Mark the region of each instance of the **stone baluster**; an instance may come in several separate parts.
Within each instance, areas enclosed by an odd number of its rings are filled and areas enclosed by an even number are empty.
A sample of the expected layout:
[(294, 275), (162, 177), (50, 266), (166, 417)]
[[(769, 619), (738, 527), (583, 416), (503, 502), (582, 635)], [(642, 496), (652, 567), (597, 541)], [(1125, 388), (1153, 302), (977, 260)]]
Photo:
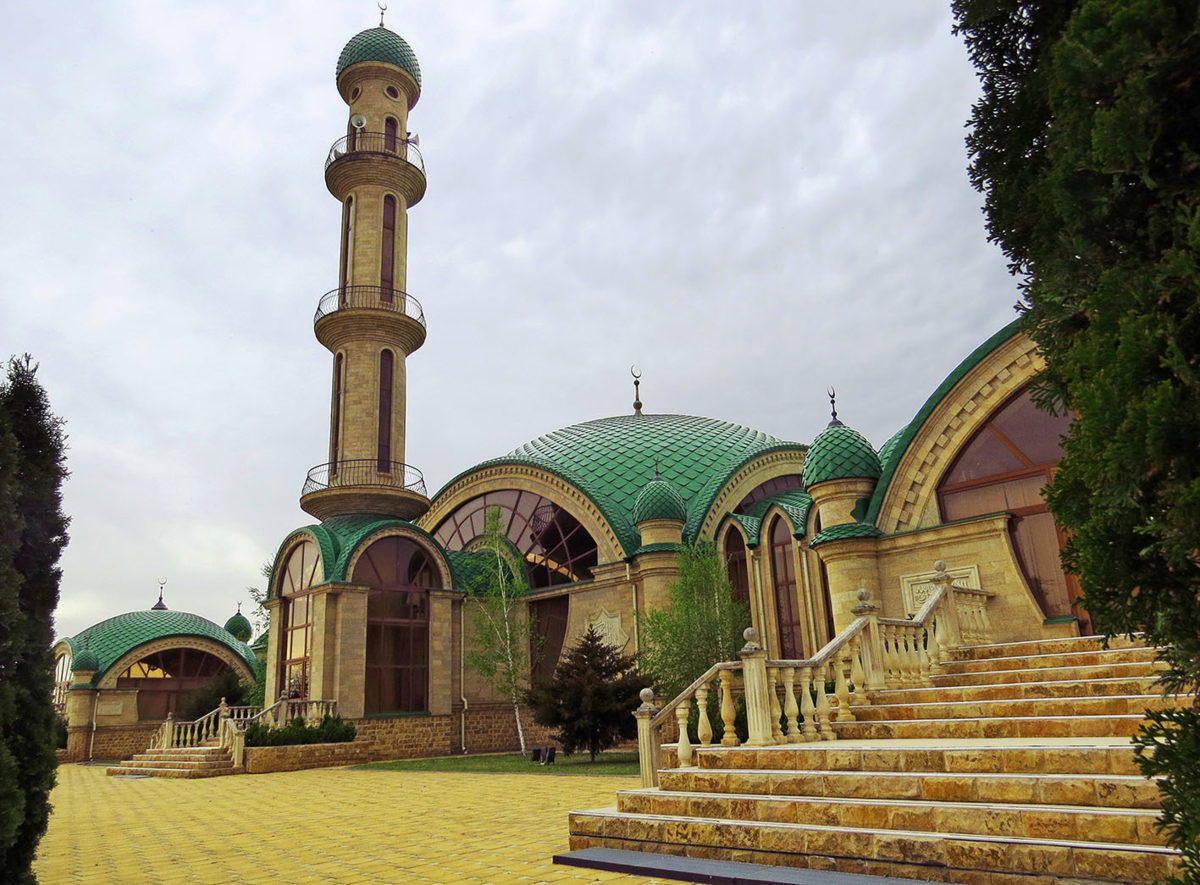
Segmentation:
[(795, 668), (790, 666), (782, 669), (784, 696), (784, 706), (783, 713), (787, 722), (786, 743), (798, 743), (804, 740), (797, 719), (799, 712), (794, 690)]
[(722, 669), (719, 673), (721, 689), (721, 717), (723, 724), (723, 733), (721, 745), (728, 747), (740, 745), (740, 741), (736, 734), (735, 727), (736, 712), (734, 698), (734, 674), (732, 670)]
[(645, 688), (640, 693), (641, 704), (634, 713), (637, 723), (639, 762), (642, 786), (646, 788), (658, 786), (658, 772), (661, 765), (661, 730), (652, 727), (651, 722), (657, 711), (655, 706), (653, 689)]
[[(940, 619), (935, 618), (936, 610), (931, 616), (926, 629), (927, 641), (928, 676), (932, 677), (941, 673), (941, 648), (937, 633), (940, 628)], [(930, 685), (933, 679), (929, 679)]]
[(978, 610), (981, 634), (981, 642), (986, 643), (991, 642), (991, 625), (987, 609), (988, 597), (982, 595), (978, 596), (979, 606)]
[(695, 696), (698, 714), (698, 724), (697, 735), (701, 746), (706, 747), (711, 746), (713, 732), (708, 713), (707, 702), (709, 690), (707, 681), (697, 688)]
[(930, 675), (931, 667), (929, 656), (926, 646), (927, 635), (932, 629), (932, 620), (928, 629), (919, 624), (914, 628), (913, 636), (918, 656), (918, 666), (920, 681), (925, 685), (931, 685)]
[(850, 651), (847, 644), (835, 651), (831, 661), (834, 670), (835, 692), (838, 702), (836, 721), (854, 721), (854, 716), (850, 709), (850, 695), (846, 672), (850, 666)]
[(814, 674), (817, 692), (816, 712), (821, 740), (835, 740), (831, 725), (831, 705), (826, 690), (826, 683), (828, 676), (829, 666), (828, 662), (816, 668)]
[(778, 695), (778, 668), (770, 667), (767, 669), (772, 735), (773, 744), (781, 744), (786, 742), (781, 724), (782, 712)]
[(164, 742), (163, 746), (168, 749), (175, 747), (175, 737), (174, 718), (173, 713), (169, 712), (164, 727)]
[(853, 692), (851, 696), (851, 704), (855, 706), (861, 706), (869, 703), (866, 695), (865, 678), (865, 669), (862, 664), (862, 650), (863, 646), (860, 636), (854, 636), (851, 641), (851, 670), (850, 677), (853, 684)]
[(815, 707), (812, 695), (812, 680), (813, 668), (806, 666), (801, 668), (801, 696), (800, 700), (802, 721), (802, 732), (804, 741), (811, 742), (819, 739), (818, 731), (815, 720)]
[(922, 631), (918, 624), (905, 627), (908, 659), (908, 671), (911, 685), (923, 685), (921, 669), (919, 646)]
[(896, 645), (897, 628), (891, 624), (882, 626), (885, 642), (885, 657), (886, 683), (888, 687), (895, 687), (901, 685), (900, 660)]
[(688, 731), (689, 700), (685, 698), (678, 705), (675, 710), (676, 719), (678, 724), (677, 759), (679, 768), (691, 767), (692, 758), (692, 748)]

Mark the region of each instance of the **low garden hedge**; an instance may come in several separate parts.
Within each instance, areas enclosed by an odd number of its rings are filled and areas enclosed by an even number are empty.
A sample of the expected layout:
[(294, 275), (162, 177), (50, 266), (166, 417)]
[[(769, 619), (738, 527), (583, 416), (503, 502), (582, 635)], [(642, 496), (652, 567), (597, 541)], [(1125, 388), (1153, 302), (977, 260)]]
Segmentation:
[(298, 717), (285, 726), (278, 728), (259, 723), (253, 723), (246, 728), (245, 747), (256, 747), (349, 742), (355, 740), (356, 730), (354, 723), (345, 721), (341, 718), (327, 715), (318, 726), (308, 726), (302, 718)]

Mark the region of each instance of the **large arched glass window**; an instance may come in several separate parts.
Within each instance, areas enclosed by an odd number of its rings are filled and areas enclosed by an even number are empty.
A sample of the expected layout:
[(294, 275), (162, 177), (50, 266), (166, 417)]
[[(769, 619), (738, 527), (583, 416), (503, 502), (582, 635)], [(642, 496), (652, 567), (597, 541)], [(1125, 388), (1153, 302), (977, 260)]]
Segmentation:
[(1028, 390), (1022, 390), (1001, 407), (973, 437), (957, 457), (937, 488), (942, 517), (946, 522), (1006, 511), (1014, 515), (1009, 527), (1024, 576), (1047, 618), (1081, 614), (1071, 608), (1078, 593), (1075, 582), (1063, 573), (1059, 554), (1063, 540), (1040, 490), (1049, 483), (1062, 454), (1060, 439), (1069, 431), (1070, 417), (1056, 417), (1036, 408)]
[(787, 490), (804, 490), (802, 476), (798, 474), (788, 474), (767, 480), (756, 487), (746, 494), (732, 512), (736, 514), (744, 514), (755, 504), (776, 492)]
[(734, 597), (747, 605), (749, 601), (750, 580), (749, 578), (747, 549), (741, 533), (731, 525), (726, 532), (725, 547), (728, 579), (734, 591)]
[(399, 537), (387, 537), (373, 543), (361, 554), (353, 570), (352, 582), (371, 586), (368, 597), (365, 689), (365, 713), (420, 712), (428, 708), (429, 634), (429, 603), (427, 589), (442, 587), (438, 571), (425, 551), (413, 541)]
[(280, 610), (282, 628), (280, 635), (280, 690), (292, 699), (309, 698), (309, 667), (312, 643), (312, 618), (310, 588), (322, 580), (321, 563), (317, 543), (306, 539), (290, 552), (280, 576), (279, 593), (282, 600)]
[(394, 296), (395, 233), (396, 225), (396, 200), (392, 195), (384, 196), (383, 207), (381, 253), (381, 300), (387, 303), (393, 302)]
[(392, 457), (391, 447), (394, 356), (391, 350), (385, 348), (380, 354), (379, 387), (377, 471), (390, 473)]
[(501, 529), (525, 559), (531, 588), (536, 589), (567, 584), (591, 578), (591, 570), (598, 562), (597, 544), (590, 535), (570, 513), (560, 506), (532, 492), (507, 490), (487, 493), (462, 504), (438, 525), (434, 535), (449, 550), (469, 549), (483, 535), (487, 509), (499, 507)]
[(72, 673), (72, 657), (69, 650), (58, 656), (55, 662), (55, 681), (53, 695), (53, 703), (57, 712), (60, 717), (65, 716), (65, 711), (67, 696), (73, 678)]
[(117, 678), (117, 689), (137, 689), (137, 710), (140, 719), (163, 719), (170, 713), (177, 713), (181, 701), (190, 693), (204, 686), (228, 669), (228, 665), (215, 655), (197, 649), (177, 648), (152, 653), (133, 664)]
[(794, 553), (794, 542), (790, 528), (782, 517), (776, 516), (771, 525), (770, 536), (771, 561), (780, 639), (780, 653), (783, 659), (799, 659), (804, 653), (803, 630), (798, 597)]

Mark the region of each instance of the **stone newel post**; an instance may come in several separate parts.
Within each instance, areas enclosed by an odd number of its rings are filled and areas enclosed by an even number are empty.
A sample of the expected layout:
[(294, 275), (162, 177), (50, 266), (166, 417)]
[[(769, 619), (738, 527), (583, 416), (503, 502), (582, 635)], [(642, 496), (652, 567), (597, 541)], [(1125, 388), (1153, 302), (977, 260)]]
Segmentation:
[(643, 787), (653, 787), (658, 785), (658, 772), (661, 763), (660, 732), (651, 727), (651, 721), (658, 711), (654, 703), (654, 693), (652, 688), (643, 688), (640, 693), (642, 704), (633, 714), (637, 721), (637, 735), (641, 778)]
[(872, 594), (868, 588), (861, 588), (857, 594), (859, 602), (851, 611), (857, 617), (865, 617), (867, 621), (863, 634), (863, 640), (860, 644), (865, 681), (864, 689), (875, 690), (884, 688), (886, 677), (886, 669), (883, 664), (884, 658), (882, 639), (878, 623), (879, 606), (871, 602)]
[(939, 560), (934, 563), (935, 574), (931, 582), (937, 588), (944, 588), (946, 592), (938, 612), (938, 616), (944, 619), (944, 631), (939, 629), (939, 645), (944, 649), (960, 645), (962, 641), (952, 577), (946, 572), (946, 564), (943, 560)]
[(770, 711), (771, 702), (766, 664), (767, 652), (759, 643), (759, 632), (751, 626), (742, 633), (747, 643), (738, 654), (743, 663), (742, 667), (748, 726), (748, 739), (745, 745), (755, 747), (772, 746), (774, 742)]

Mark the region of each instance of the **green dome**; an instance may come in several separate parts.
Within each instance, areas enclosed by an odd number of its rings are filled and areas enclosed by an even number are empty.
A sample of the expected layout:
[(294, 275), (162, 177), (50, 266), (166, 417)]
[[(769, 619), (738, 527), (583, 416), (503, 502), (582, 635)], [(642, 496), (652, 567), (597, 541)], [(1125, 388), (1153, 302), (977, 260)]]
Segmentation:
[(807, 454), (803, 472), (803, 481), (806, 489), (818, 483), (838, 479), (864, 479), (877, 480), (881, 474), (880, 460), (873, 447), (859, 432), (835, 419), (830, 425), (817, 436)]
[(223, 644), (239, 657), (252, 669), (257, 659), (250, 647), (213, 622), (192, 613), (167, 610), (142, 610), (121, 614), (101, 622), (66, 640), (74, 658), (74, 668), (79, 669), (79, 660), (88, 654), (95, 658), (97, 681), (124, 655), (140, 646), (155, 640), (179, 636), (201, 637)]
[(599, 419), (567, 427), (528, 442), (507, 455), (480, 464), (450, 480), (442, 491), (474, 472), (501, 465), (533, 466), (563, 479), (589, 498), (612, 528), (626, 555), (632, 555), (641, 545), (633, 514), (636, 499), (646, 486), (646, 466), (656, 457), (686, 504), (685, 541), (697, 538), (702, 522), (722, 489), (744, 465), (771, 452), (790, 451), (801, 455), (807, 447), (743, 426), (704, 417), (663, 414), (634, 414)]
[(411, 47), (400, 35), (383, 27), (372, 27), (357, 34), (346, 44), (339, 57), (337, 64), (337, 76), (339, 77), (345, 69), (356, 63), (367, 61), (382, 62), (391, 64), (401, 68), (411, 75), (417, 84), (421, 86), (421, 76), (418, 61)]
[(97, 671), (100, 667), (99, 659), (96, 653), (90, 647), (86, 647), (72, 660), (72, 671)]
[(241, 614), (239, 605), (239, 610), (224, 624), (224, 630), (231, 634), (237, 639), (243, 642), (248, 642), (253, 634), (252, 626), (246, 617)]
[(633, 507), (633, 523), (638, 524), (648, 520), (665, 519), (685, 522), (687, 518), (687, 507), (682, 495), (670, 482), (657, 475), (638, 494)]

